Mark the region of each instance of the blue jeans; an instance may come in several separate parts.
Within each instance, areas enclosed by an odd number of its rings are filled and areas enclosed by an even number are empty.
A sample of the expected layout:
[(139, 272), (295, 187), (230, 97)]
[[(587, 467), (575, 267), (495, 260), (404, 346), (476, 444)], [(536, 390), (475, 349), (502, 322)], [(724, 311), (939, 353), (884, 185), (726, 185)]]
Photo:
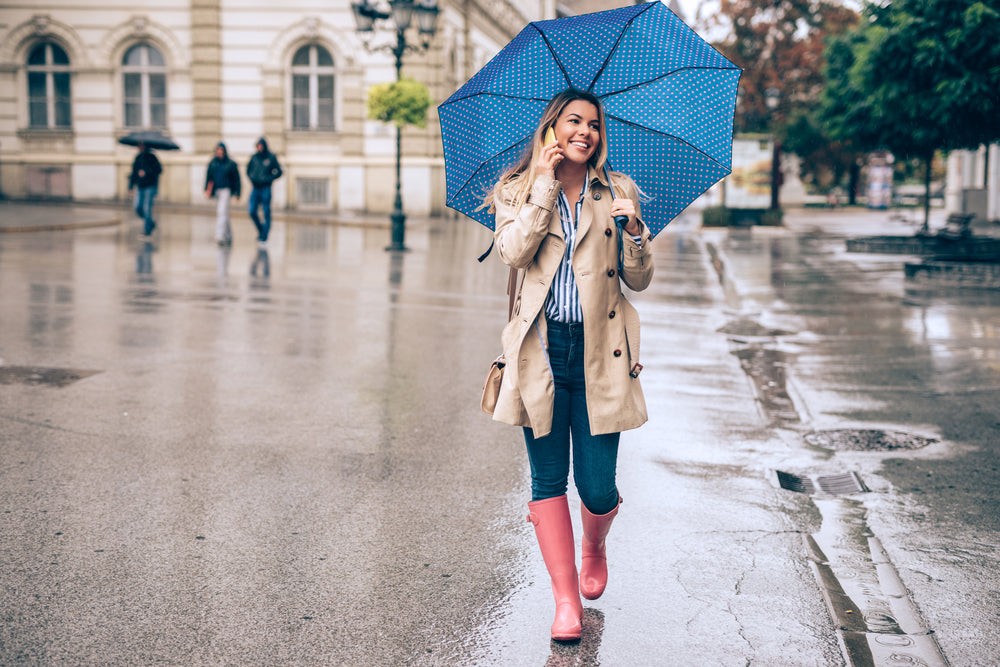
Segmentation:
[(572, 458), (574, 482), (582, 502), (593, 515), (607, 514), (618, 505), (619, 495), (615, 480), (619, 433), (591, 435), (586, 400), (586, 386), (584, 370), (583, 323), (566, 324), (548, 320), (548, 353), (555, 384), (552, 431), (543, 438), (534, 438), (532, 428), (524, 429), (532, 480), (532, 501), (566, 494), (572, 449)]
[[(249, 199), (248, 208), (249, 215), (258, 231), (258, 237), (260, 241), (266, 242), (268, 237), (271, 225), (271, 185), (261, 187), (253, 186)], [(259, 219), (257, 211), (260, 206), (263, 210), (263, 222)]]
[(157, 185), (145, 187), (137, 187), (134, 207), (136, 214), (144, 220), (144, 232), (146, 235), (151, 234), (155, 226), (155, 221), (153, 220), (152, 213), (154, 199), (157, 193)]

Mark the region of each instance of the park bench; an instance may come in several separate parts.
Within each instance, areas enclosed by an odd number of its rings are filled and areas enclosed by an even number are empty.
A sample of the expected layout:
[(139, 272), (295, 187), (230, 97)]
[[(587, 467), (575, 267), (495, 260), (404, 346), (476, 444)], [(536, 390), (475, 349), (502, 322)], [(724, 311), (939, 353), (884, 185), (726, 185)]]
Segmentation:
[(975, 217), (975, 213), (952, 213), (947, 217), (945, 226), (938, 231), (936, 237), (949, 240), (962, 240), (971, 237), (970, 223)]

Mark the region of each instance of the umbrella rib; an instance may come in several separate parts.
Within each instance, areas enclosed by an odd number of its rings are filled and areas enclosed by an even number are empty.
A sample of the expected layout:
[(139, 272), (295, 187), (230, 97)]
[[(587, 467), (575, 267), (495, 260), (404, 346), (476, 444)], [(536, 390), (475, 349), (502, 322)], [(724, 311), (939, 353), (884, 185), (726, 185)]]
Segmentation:
[(536, 29), (543, 39), (553, 58), (566, 80), (568, 86), (572, 89), (572, 82), (565, 67), (563, 66), (546, 34), (533, 22), (530, 25)]
[(676, 75), (681, 72), (696, 70), (716, 70), (720, 71), (733, 70), (742, 71), (742, 69), (737, 67), (714, 67), (692, 66), (678, 68), (654, 78), (635, 83), (622, 89), (603, 94), (599, 97), (603, 100), (609, 97), (640, 88), (669, 77)]
[(619, 46), (626, 32), (636, 18), (642, 15), (648, 8), (653, 6), (653, 3), (649, 3), (634, 15), (627, 20), (614, 44), (609, 51), (604, 61), (598, 69), (586, 92), (592, 92), (597, 80), (602, 76), (607, 65)]
[(500, 155), (508, 151), (519, 143), (525, 141), (525, 137), (517, 141), (516, 141), (505, 148), (482, 160), (477, 168), (457, 189), (454, 196), (448, 201), (454, 201), (455, 197), (472, 181), (473, 181), (478, 174), (483, 171), (484, 167)]
[[(459, 101), (468, 100), (481, 96), (490, 96), (507, 99), (526, 101), (534, 101), (546, 103), (552, 98), (546, 98), (531, 96), (522, 96), (492, 91), (481, 91), (471, 95), (451, 102), (450, 104), (454, 104)], [(450, 103), (446, 102), (439, 105), (439, 109), (445, 107)]]

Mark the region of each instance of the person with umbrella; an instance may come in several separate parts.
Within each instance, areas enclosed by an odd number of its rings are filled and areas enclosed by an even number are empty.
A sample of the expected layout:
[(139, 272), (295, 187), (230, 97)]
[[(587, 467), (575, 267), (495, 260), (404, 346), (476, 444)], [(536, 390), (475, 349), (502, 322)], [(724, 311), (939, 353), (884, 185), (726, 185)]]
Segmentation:
[[(646, 289), (652, 278), (651, 234), (639, 214), (640, 190), (628, 176), (606, 170), (608, 150), (605, 116), (600, 100), (591, 93), (570, 89), (556, 95), (544, 110), (523, 158), (500, 178), (485, 203), (496, 213), (495, 245), (503, 262), (525, 272), (510, 321), (502, 333), (504, 356), (508, 361), (493, 419), (523, 427), (531, 473), (532, 497), (528, 513), (551, 580), (557, 609), (550, 636), (559, 641), (581, 637), (582, 595), (591, 600), (602, 596), (607, 582), (605, 539), (621, 502), (615, 478), (620, 432), (640, 426), (648, 419), (639, 379), (637, 314), (622, 292), (621, 282), (636, 291)], [(581, 569), (577, 575), (573, 532), (566, 493), (571, 460), (575, 485), (580, 496), (583, 529)]]
[(205, 198), (215, 197), (217, 201), (217, 216), (215, 237), (218, 245), (232, 245), (232, 234), (230, 220), (230, 197), (239, 200), (241, 192), (241, 181), (238, 168), (235, 162), (229, 158), (225, 143), (219, 142), (215, 149), (215, 153), (207, 168), (205, 187)]
[(150, 149), (148, 143), (142, 142), (138, 144), (139, 151), (133, 162), (129, 182), (129, 192), (135, 191), (134, 208), (137, 215), (144, 220), (144, 236), (150, 236), (155, 228), (156, 224), (153, 218), (153, 204), (157, 193), (159, 177), (162, 171), (160, 162)]

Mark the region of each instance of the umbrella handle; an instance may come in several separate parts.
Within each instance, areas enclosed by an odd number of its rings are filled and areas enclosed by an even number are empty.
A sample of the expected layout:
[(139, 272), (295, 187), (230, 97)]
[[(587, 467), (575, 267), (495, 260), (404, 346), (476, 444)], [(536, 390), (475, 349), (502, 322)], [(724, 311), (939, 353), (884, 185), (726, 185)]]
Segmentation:
[[(628, 216), (622, 215), (618, 215), (613, 218), (617, 228), (618, 233), (617, 235), (619, 255), (618, 270), (619, 276), (622, 274), (624, 261), (624, 253), (623, 236), (625, 232), (625, 227), (628, 222)], [(612, 200), (616, 199), (616, 195), (606, 163), (603, 167), (605, 175), (612, 198)]]

